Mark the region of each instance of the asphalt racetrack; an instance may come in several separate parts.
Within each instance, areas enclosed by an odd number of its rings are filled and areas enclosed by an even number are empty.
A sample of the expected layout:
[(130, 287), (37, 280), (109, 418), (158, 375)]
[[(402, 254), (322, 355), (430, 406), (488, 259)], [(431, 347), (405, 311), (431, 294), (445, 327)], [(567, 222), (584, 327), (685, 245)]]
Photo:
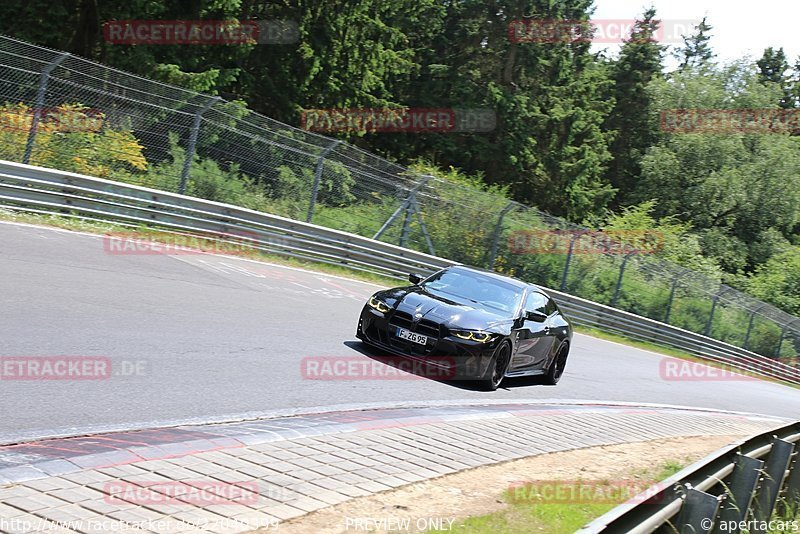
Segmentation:
[(507, 380), (496, 393), (477, 391), (456, 383), (430, 380), (397, 371), (382, 377), (309, 377), (308, 358), (376, 362), (373, 370), (385, 365), (362, 353), (354, 335), (358, 314), (365, 300), (378, 286), (333, 276), (236, 258), (201, 254), (166, 255), (162, 254), (113, 255), (106, 250), (103, 237), (0, 222), (0, 357), (59, 356), (109, 358), (113, 372), (101, 380), (20, 380), (4, 376), (0, 383), (0, 443), (93, 431), (160, 426), (179, 422), (233, 419), (246, 414), (324, 406), (379, 402), (418, 403), (441, 400), (524, 399), (574, 399), (660, 403), (759, 413), (797, 418), (800, 414), (800, 390), (757, 380), (678, 380), (665, 376), (662, 355), (576, 334), (564, 377), (558, 387), (539, 385), (528, 379)]

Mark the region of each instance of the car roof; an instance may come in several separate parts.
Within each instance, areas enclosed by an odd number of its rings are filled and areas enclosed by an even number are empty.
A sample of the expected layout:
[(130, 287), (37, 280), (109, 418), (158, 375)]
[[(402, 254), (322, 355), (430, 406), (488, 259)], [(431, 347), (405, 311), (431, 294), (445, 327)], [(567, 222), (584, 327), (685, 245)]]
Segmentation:
[(541, 289), (537, 286), (513, 277), (508, 276), (484, 269), (462, 265), (455, 265), (447, 268), (453, 270), (461, 270), (474, 272), (491, 278), (515, 285), (521, 289), (530, 288), (541, 292)]

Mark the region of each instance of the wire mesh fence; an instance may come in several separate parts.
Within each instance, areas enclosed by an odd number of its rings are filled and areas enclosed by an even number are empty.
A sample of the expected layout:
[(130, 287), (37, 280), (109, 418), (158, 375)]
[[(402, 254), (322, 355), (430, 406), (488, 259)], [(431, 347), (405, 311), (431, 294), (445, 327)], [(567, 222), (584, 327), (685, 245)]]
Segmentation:
[[(240, 104), (143, 78), (74, 56), (0, 35), (0, 159), (40, 165), (230, 203), (375, 238), (480, 267), (496, 269), (536, 283), (694, 331), (772, 357), (794, 361), (800, 352), (800, 319), (708, 277), (634, 248), (618, 249), (609, 238), (586, 254), (576, 248), (589, 230), (512, 201), (502, 195), (419, 174), (345, 142), (290, 126), (253, 112)], [(518, 246), (519, 236), (533, 230), (560, 236), (561, 247), (531, 250)]]

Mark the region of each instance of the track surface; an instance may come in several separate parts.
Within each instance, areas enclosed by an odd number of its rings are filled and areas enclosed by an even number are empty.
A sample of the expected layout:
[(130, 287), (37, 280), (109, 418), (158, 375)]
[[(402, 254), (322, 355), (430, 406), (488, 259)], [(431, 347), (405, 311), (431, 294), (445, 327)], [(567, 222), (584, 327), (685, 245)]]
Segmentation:
[(557, 387), (540, 386), (524, 380), (509, 381), (502, 390), (493, 393), (477, 392), (455, 384), (418, 378), (394, 380), (313, 380), (303, 377), (301, 361), (306, 357), (346, 357), (369, 360), (357, 350), (354, 334), (358, 311), (377, 286), (316, 273), (227, 257), (207, 255), (113, 255), (104, 250), (102, 237), (0, 222), (0, 357), (72, 355), (110, 357), (117, 372), (129, 372), (138, 364), (139, 373), (89, 381), (60, 381), (0, 380), (0, 442), (108, 429), (138, 428), (176, 422), (219, 420), (245, 413), (340, 404), (389, 401), (405, 402), (463, 399), (590, 399), (661, 403), (743, 411), (790, 417), (800, 417), (800, 390), (761, 381), (673, 381), (660, 377), (660, 355), (576, 334), (565, 376)]

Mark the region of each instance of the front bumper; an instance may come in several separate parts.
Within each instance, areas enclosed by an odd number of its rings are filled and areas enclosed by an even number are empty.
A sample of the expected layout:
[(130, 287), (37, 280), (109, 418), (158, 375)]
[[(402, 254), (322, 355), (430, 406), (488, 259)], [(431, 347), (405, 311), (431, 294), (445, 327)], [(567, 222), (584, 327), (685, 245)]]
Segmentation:
[[(452, 335), (445, 326), (426, 319), (414, 322), (409, 314), (393, 309), (384, 314), (366, 305), (360, 316), (356, 336), (361, 340), (384, 351), (389, 355), (406, 357), (422, 363), (434, 370), (430, 377), (442, 380), (473, 380), (485, 378), (495, 350), (500, 341), (499, 337), (487, 343), (459, 339)], [(428, 337), (428, 343), (423, 345), (399, 338), (396, 334), (398, 328), (403, 328)]]

